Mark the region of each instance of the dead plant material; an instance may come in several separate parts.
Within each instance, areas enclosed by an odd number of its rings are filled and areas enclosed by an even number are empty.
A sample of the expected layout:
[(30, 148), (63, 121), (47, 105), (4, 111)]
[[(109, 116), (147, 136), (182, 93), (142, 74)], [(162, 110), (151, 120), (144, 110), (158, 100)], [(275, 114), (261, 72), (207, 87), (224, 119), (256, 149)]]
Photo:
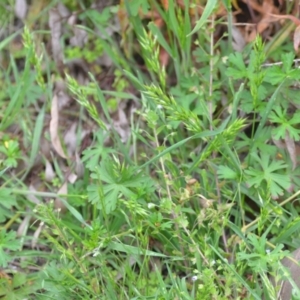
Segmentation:
[(67, 157), (64, 152), (59, 136), (59, 117), (58, 102), (58, 98), (55, 94), (52, 100), (51, 111), (51, 119), (49, 128), (52, 145), (56, 152), (63, 158), (67, 159)]

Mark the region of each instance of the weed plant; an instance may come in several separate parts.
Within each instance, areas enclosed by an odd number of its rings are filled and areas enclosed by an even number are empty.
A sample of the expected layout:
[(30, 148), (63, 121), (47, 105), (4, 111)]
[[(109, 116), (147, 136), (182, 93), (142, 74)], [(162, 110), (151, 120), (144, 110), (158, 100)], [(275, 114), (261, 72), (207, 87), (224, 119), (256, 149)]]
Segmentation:
[[(292, 280), (289, 271), (282, 266), (281, 260), (298, 247), (300, 224), (298, 201), (300, 182), (299, 166), (293, 154), (300, 139), (298, 102), (299, 90), (295, 87), (300, 77), (300, 71), (294, 64), (294, 53), (282, 51), (279, 65), (265, 65), (271, 54), (267, 58), (264, 41), (259, 37), (242, 52), (233, 52), (230, 32), (215, 44), (214, 29), (218, 22), (211, 17), (218, 1), (207, 1), (206, 9), (193, 31), (189, 9), (182, 10), (171, 0), (167, 11), (156, 5), (167, 28), (158, 28), (154, 22), (143, 24), (137, 10), (141, 5), (144, 10), (149, 9), (148, 1), (124, 1), (129, 24), (124, 41), (136, 40), (140, 55), (147, 69), (144, 73), (135, 61), (132, 49), (121, 49), (110, 36), (103, 40), (94, 32), (105, 32), (105, 25), (115, 13), (116, 6), (98, 15), (88, 10), (81, 14), (90, 26), (80, 26), (87, 31), (91, 40), (96, 39), (97, 51), (104, 51), (112, 60), (122, 83), (114, 92), (101, 89), (92, 71), (87, 85), (81, 85), (67, 72), (65, 79), (69, 92), (97, 124), (92, 145), (84, 151), (81, 158), (85, 168), (83, 177), (70, 185), (68, 195), (58, 195), (53, 185), (48, 192), (31, 192), (21, 179), (26, 176), (27, 170), (14, 171), (22, 159), (20, 143), (15, 136), (1, 133), (1, 158), (0, 219), (3, 225), (0, 234), (0, 266), (14, 275), (0, 279), (0, 295), (9, 299), (199, 299), (277, 299), (278, 288), (270, 281), (271, 275), (277, 283), (282, 279)], [(23, 70), (18, 69), (14, 56), (10, 56), (7, 69), (1, 69), (1, 86), (6, 86), (6, 94), (0, 93), (1, 115), (0, 128), (3, 133), (23, 114), (19, 121), (31, 167), (38, 155), (44, 121), (52, 98), (51, 73), (55, 72), (51, 59), (44, 49), (42, 57), (38, 55), (35, 32), (25, 27), (23, 33), (25, 66)], [(115, 130), (108, 97), (118, 103), (128, 96), (127, 86), (132, 86), (140, 93), (135, 99), (140, 106), (131, 118), (130, 138), (124, 143)], [(29, 204), (31, 214), (36, 220), (28, 229), (42, 228), (38, 240), (41, 249), (35, 250), (25, 246), (34, 239), (29, 230), (22, 238), (16, 236), (15, 231), (25, 213), (29, 195), (51, 199), (45, 204)], [(92, 62), (96, 54), (85, 48), (80, 51), (66, 47), (64, 55), (88, 57)], [(45, 94), (47, 99), (33, 119), (30, 110), (38, 105), (37, 99)], [(54, 202), (58, 197), (68, 210), (64, 213), (55, 209)], [(161, 50), (167, 54), (170, 62), (162, 67)], [(17, 262), (24, 272), (14, 271), (11, 267)], [(1, 50), (5, 48), (11, 37), (7, 37), (0, 45)], [(113, 146), (107, 146), (105, 142), (108, 136), (113, 140)], [(101, 118), (98, 110), (99, 104), (106, 119)], [(230, 23), (231, 9), (228, 1), (227, 9)], [(184, 0), (186, 8), (192, 3)], [(12, 76), (17, 84), (9, 82)], [(297, 298), (296, 285), (293, 292)]]

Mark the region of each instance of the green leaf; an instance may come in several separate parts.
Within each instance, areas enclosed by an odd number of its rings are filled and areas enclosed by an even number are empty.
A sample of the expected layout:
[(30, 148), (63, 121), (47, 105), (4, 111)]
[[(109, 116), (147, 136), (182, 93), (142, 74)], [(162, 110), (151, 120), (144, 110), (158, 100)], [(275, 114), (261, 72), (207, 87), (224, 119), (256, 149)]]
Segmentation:
[(248, 265), (256, 272), (262, 272), (260, 271), (267, 272), (268, 270), (268, 265), (272, 265), (278, 262), (285, 256), (290, 252), (286, 251), (282, 251), (283, 245), (278, 243), (275, 248), (271, 252), (267, 247), (267, 241), (266, 237), (269, 231), (268, 229), (262, 236), (257, 236), (253, 234), (248, 234), (247, 238), (248, 240), (249, 246), (253, 246), (250, 249), (251, 253), (249, 253), (242, 251), (237, 254), (237, 258), (240, 260), (246, 260)]
[(300, 79), (300, 69), (298, 68), (291, 70), (288, 74), (288, 78), (291, 79), (299, 81)]
[(93, 171), (95, 170), (95, 166), (99, 165), (98, 164), (101, 159), (105, 160), (108, 156), (109, 153), (114, 153), (115, 151), (109, 148), (102, 147), (99, 145), (97, 145), (97, 147), (90, 148), (83, 151), (83, 155), (82, 162), (86, 162), (86, 167)]
[(290, 240), (291, 237), (293, 233), (300, 230), (300, 217), (293, 218), (295, 217), (293, 215), (290, 220), (286, 222), (287, 226), (281, 231), (275, 237), (274, 241), (272, 241), (272, 244), (284, 243)]
[(12, 231), (7, 233), (3, 228), (0, 232), (0, 266), (4, 268), (6, 268), (9, 262), (14, 259), (14, 256), (10, 254), (10, 256), (7, 251), (7, 250), (11, 250), (12, 251), (17, 250), (19, 249), (21, 244), (20, 242), (21, 241), (16, 239), (16, 233)]
[(261, 299), (260, 295), (257, 294), (255, 290), (251, 288), (248, 284), (235, 269), (232, 264), (228, 263), (228, 260), (224, 259), (224, 255), (221, 254), (213, 245), (209, 245), (209, 246), (215, 253), (219, 258), (228, 268), (233, 274), (243, 285), (248, 291), (253, 298), (257, 300), (261, 300)]
[(269, 155), (265, 153), (261, 154), (261, 159), (256, 153), (252, 153), (252, 156), (258, 164), (258, 166), (252, 167), (244, 171), (247, 176), (247, 185), (250, 187), (255, 186), (256, 188), (263, 187), (267, 186), (270, 190), (271, 196), (278, 199), (278, 196), (283, 194), (283, 190), (287, 190), (291, 185), (291, 180), (288, 175), (277, 173), (279, 171), (288, 167), (283, 161), (278, 161), (271, 159)]
[(16, 32), (15, 32), (4, 39), (0, 42), (0, 51), (6, 47), (6, 45), (8, 45), (16, 36), (20, 34), (20, 30)]
[(100, 186), (96, 184), (90, 184), (87, 188), (88, 195), (88, 199), (90, 203), (97, 206), (97, 208), (101, 209), (101, 205), (99, 208), (98, 206), (102, 202), (100, 202), (102, 194), (102, 190)]
[(218, 2), (217, 0), (208, 0), (204, 10), (201, 16), (201, 17), (192, 31), (188, 36), (192, 35), (193, 34), (199, 30), (206, 22), (209, 17), (212, 13), (214, 9), (215, 9)]
[(238, 53), (230, 54), (229, 57), (229, 62), (232, 66), (233, 67), (228, 67), (226, 71), (226, 75), (229, 76), (233, 77), (235, 79), (247, 78), (248, 76), (247, 68), (246, 67), (244, 61), (244, 59), (241, 53), (237, 52)]
[(138, 13), (141, 8), (142, 10), (145, 15), (147, 11), (148, 13), (149, 7), (149, 5), (147, 1), (141, 0), (127, 0), (126, 2), (125, 0), (127, 10), (128, 10), (130, 16), (134, 16), (134, 17), (138, 16)]
[[(194, 139), (201, 138), (210, 137), (215, 136), (223, 132), (227, 125), (229, 121), (229, 118), (227, 118), (218, 129), (211, 131), (208, 130), (191, 136), (174, 144), (161, 152), (157, 155), (149, 160), (141, 166), (140, 166), (136, 169), (139, 170), (156, 161), (161, 157), (187, 143), (187, 141)], [(194, 167), (193, 165), (192, 168)]]
[(238, 173), (233, 170), (227, 166), (219, 166), (217, 173), (220, 179), (237, 179)]
[(290, 136), (293, 140), (298, 141), (300, 140), (300, 130), (292, 126), (292, 125), (296, 125), (299, 123), (299, 119), (300, 115), (297, 111), (289, 121), (288, 118), (287, 110), (282, 108), (281, 106), (276, 106), (270, 114), (269, 118), (271, 122), (276, 123), (274, 124), (279, 124), (279, 126), (274, 127), (272, 131), (272, 134), (276, 140), (278, 140), (282, 138), (285, 138), (287, 130), (290, 135)]
[(272, 83), (270, 84), (275, 85), (287, 79), (299, 80), (300, 78), (300, 70), (297, 68), (293, 68), (294, 58), (294, 54), (291, 52), (282, 55), (281, 58), (283, 65), (281, 66), (273, 66), (267, 69), (266, 72), (266, 76), (264, 80), (267, 82)]
[(89, 228), (91, 228), (91, 226), (85, 222), (84, 218), (82, 217), (81, 213), (80, 213), (64, 199), (60, 197), (59, 199), (61, 200), (69, 211), (79, 222), (83, 224)]
[(296, 111), (293, 115), (293, 117), (289, 120), (289, 124), (293, 125), (297, 125), (299, 124), (300, 112), (300, 111)]
[(252, 148), (252, 152), (254, 152), (258, 150), (262, 152), (269, 153), (269, 155), (274, 156), (275, 156), (278, 151), (277, 147), (276, 146), (267, 144), (266, 141), (271, 139), (272, 135), (271, 136), (272, 129), (270, 126), (262, 128), (261, 135), (260, 135), (255, 139), (251, 138), (251, 136), (249, 137), (244, 133), (243, 132), (240, 136), (240, 140), (236, 142), (236, 149), (239, 150), (243, 150), (247, 149)]
[(283, 84), (283, 81), (276, 89), (268, 103), (265, 109), (262, 114), (262, 117), (259, 123), (259, 125), (255, 133), (254, 140), (258, 138), (260, 135), (264, 126), (267, 121), (269, 115), (276, 101), (278, 92), (279, 92)]
[(3, 222), (12, 215), (11, 209), (12, 207), (17, 205), (16, 199), (15, 198), (12, 194), (11, 190), (6, 188), (1, 187), (0, 190), (0, 222)]
[(92, 178), (101, 182), (98, 184), (90, 184), (87, 188), (89, 201), (93, 204), (95, 204), (98, 209), (103, 210), (108, 214), (116, 209), (118, 198), (122, 196), (128, 199), (132, 198), (136, 195), (141, 193), (140, 189), (151, 190), (152, 180), (146, 176), (141, 172), (137, 172), (135, 168), (118, 162), (114, 162), (110, 159), (108, 159), (100, 164), (91, 175)]
[(41, 137), (43, 130), (44, 119), (45, 113), (45, 104), (42, 109), (41, 109), (36, 121), (35, 127), (33, 135), (31, 150), (31, 154), (30, 154), (28, 170), (32, 167), (36, 159), (39, 149), (40, 149)]
[(172, 58), (174, 58), (174, 54), (173, 52), (161, 31), (153, 22), (150, 22), (148, 26), (151, 32), (155, 38), (157, 38), (158, 43), (165, 49)]
[(86, 16), (89, 18), (94, 22), (97, 24), (106, 25), (111, 17), (111, 10), (107, 7), (102, 10), (101, 9), (101, 13), (98, 11), (93, 9), (89, 10), (87, 10), (81, 15)]
[[(108, 246), (111, 250), (123, 252), (128, 254), (152, 256), (155, 257), (162, 257), (166, 258), (167, 256), (163, 254), (149, 250), (140, 248), (134, 246), (128, 245), (122, 243), (116, 242), (110, 242)], [(183, 258), (176, 258), (181, 260)], [(173, 259), (175, 258), (173, 257), (172, 257)]]
[(265, 76), (264, 81), (267, 82), (271, 83), (272, 85), (276, 85), (281, 82), (286, 78), (286, 75), (279, 66), (274, 66), (267, 69), (266, 72)]
[(288, 73), (291, 69), (293, 65), (295, 56), (292, 52), (290, 52), (282, 54), (281, 59), (283, 63), (283, 71), (286, 73)]
[[(116, 209), (118, 197), (120, 193), (120, 188), (119, 190), (116, 186), (115, 190), (111, 185), (110, 187), (106, 189), (110, 191), (109, 192), (105, 191), (104, 204), (104, 209), (107, 215), (108, 214), (112, 212)], [(98, 208), (100, 208), (99, 205)]]

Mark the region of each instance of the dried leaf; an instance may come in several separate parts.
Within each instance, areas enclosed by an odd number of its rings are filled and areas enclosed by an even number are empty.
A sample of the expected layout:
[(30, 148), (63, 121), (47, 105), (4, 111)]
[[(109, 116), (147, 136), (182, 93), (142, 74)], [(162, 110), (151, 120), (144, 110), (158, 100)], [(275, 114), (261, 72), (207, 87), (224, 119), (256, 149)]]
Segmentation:
[(77, 151), (75, 153), (75, 161), (76, 165), (75, 167), (75, 171), (78, 177), (79, 178), (83, 177), (84, 171), (84, 166)]
[(58, 99), (58, 109), (60, 110), (65, 107), (69, 105), (72, 99), (66, 92), (66, 85), (64, 81), (62, 80), (58, 80), (55, 82), (55, 86), (54, 93), (57, 95)]
[(41, 232), (44, 227), (44, 222), (41, 222), (39, 226), (35, 232), (34, 233), (31, 244), (31, 247), (34, 248), (36, 247), (39, 236)]
[(15, 5), (15, 15), (20, 19), (23, 21), (26, 17), (28, 7), (27, 6), (26, 0), (16, 0)]
[(298, 26), (297, 26), (294, 32), (293, 43), (294, 41), (294, 48), (295, 52), (298, 52), (298, 50), (300, 42), (300, 25)]
[(125, 111), (125, 106), (126, 106), (125, 102), (121, 102), (118, 107), (118, 115), (120, 124), (124, 126), (128, 126), (129, 122), (128, 123), (128, 119), (124, 111)]
[(235, 26), (233, 26), (232, 29), (233, 45), (232, 45), (234, 50), (240, 52), (243, 50), (246, 44), (245, 38), (244, 37), (239, 29)]
[(55, 177), (55, 173), (52, 166), (50, 162), (46, 159), (45, 174), (45, 179), (46, 181), (51, 182)]
[(168, 10), (169, 5), (169, 1), (167, 0), (161, 0), (161, 3), (165, 10)]
[[(17, 236), (20, 237), (26, 235), (27, 231), (29, 227), (30, 221), (32, 217), (32, 214), (31, 209), (27, 208), (25, 217), (19, 226), (17, 232)], [(33, 203), (37, 205), (40, 204), (40, 200), (33, 194), (29, 193), (27, 197), (28, 200)], [(36, 190), (34, 186), (30, 184), (29, 189), (30, 191), (35, 192)]]
[(199, 198), (199, 202), (201, 207), (205, 209), (211, 207), (213, 204), (214, 200), (208, 199), (203, 196), (204, 195), (198, 194)]
[(80, 28), (76, 27), (74, 27), (73, 32), (74, 32), (74, 36), (70, 39), (70, 44), (73, 46), (82, 47), (86, 44), (88, 39), (88, 35), (86, 31)]
[(292, 163), (292, 170), (294, 170), (296, 168), (297, 164), (297, 156), (295, 142), (290, 136), (288, 132), (286, 132), (285, 141), (287, 150), (291, 159)]
[[(65, 212), (66, 210), (66, 208), (63, 202), (60, 198), (56, 198), (54, 202), (54, 205), (55, 209), (59, 210), (61, 212)], [(59, 195), (67, 195), (68, 191), (67, 181), (65, 181), (57, 193)]]
[(118, 108), (118, 120), (114, 121), (113, 126), (116, 131), (120, 136), (123, 143), (127, 142), (128, 139), (130, 135), (130, 131), (129, 124), (126, 114), (124, 112), (124, 103), (120, 103), (119, 107)]
[(52, 100), (51, 113), (51, 119), (49, 128), (51, 140), (51, 142), (54, 148), (59, 155), (64, 158), (68, 158), (67, 157), (64, 152), (60, 141), (58, 133), (59, 121), (58, 101), (58, 99), (56, 95), (55, 94)]
[(58, 9), (54, 8), (50, 10), (49, 15), (49, 26), (51, 30), (51, 41), (52, 51), (53, 57), (58, 66), (61, 67), (63, 63), (63, 51), (60, 42), (60, 38), (62, 34), (62, 28), (61, 19), (62, 19), (59, 13)]
[(160, 65), (163, 67), (166, 67), (168, 65), (169, 59), (170, 57), (168, 53), (164, 48), (160, 47), (159, 56)]
[(65, 134), (64, 139), (64, 143), (67, 149), (67, 152), (69, 156), (73, 156), (73, 155), (75, 152), (77, 145), (77, 133), (76, 135), (77, 124), (75, 121), (67, 131)]
[[(40, 204), (40, 200), (32, 193), (33, 194), (28, 194), (27, 199), (31, 202), (37, 205)], [(29, 188), (30, 191), (35, 192), (36, 192), (36, 190), (34, 186), (32, 185), (30, 185)]]
[(129, 21), (125, 6), (124, 1), (125, 0), (121, 0), (120, 3), (117, 15), (118, 15), (118, 19), (121, 27), (121, 33), (123, 42), (125, 39), (126, 31), (129, 25)]
[(103, 66), (107, 68), (111, 67), (113, 65), (113, 61), (109, 55), (105, 53), (103, 53), (101, 57), (98, 58), (99, 64), (99, 65)]
[(256, 27), (255, 30), (252, 31), (247, 40), (249, 41), (249, 42), (254, 40), (256, 38), (257, 34), (261, 34), (270, 26), (270, 22), (272, 21), (270, 16), (273, 11), (274, 7), (273, 4), (266, 1), (264, 2), (263, 2), (262, 6), (259, 6), (261, 10), (262, 17), (260, 21), (258, 22)]
[(292, 21), (296, 26), (300, 26), (300, 20), (294, 16), (292, 15), (278, 15), (269, 13), (270, 16), (280, 19), (288, 19)]
[(76, 182), (77, 178), (78, 178), (76, 174), (72, 173), (68, 176), (68, 181), (72, 184), (74, 184)]
[(17, 232), (17, 237), (21, 237), (26, 235), (29, 227), (29, 225), (32, 215), (30, 212), (30, 209), (27, 209), (25, 218), (23, 220), (19, 226)]
[(276, 140), (276, 139), (272, 137), (272, 140), (275, 145), (280, 149), (285, 149), (285, 144), (286, 143), (282, 142), (282, 140)]
[(69, 18), (71, 14), (67, 7), (63, 4), (62, 3), (58, 3), (57, 8), (59, 15), (64, 19), (68, 18), (68, 16)]

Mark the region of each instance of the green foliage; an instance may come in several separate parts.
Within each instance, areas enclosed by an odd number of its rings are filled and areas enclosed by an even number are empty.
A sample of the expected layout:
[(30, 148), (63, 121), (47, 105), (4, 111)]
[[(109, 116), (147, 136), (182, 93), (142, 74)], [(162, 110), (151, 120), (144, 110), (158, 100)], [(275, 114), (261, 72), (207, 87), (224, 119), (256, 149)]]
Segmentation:
[[(281, 195), (283, 195), (283, 191), (288, 189), (291, 185), (291, 181), (288, 175), (280, 174), (280, 170), (284, 169), (288, 166), (281, 161), (271, 161), (270, 157), (267, 153), (263, 153), (261, 157), (254, 153), (252, 155), (257, 164), (252, 167), (249, 167), (245, 172), (247, 179), (247, 183), (250, 187), (255, 186), (256, 189), (263, 187), (264, 191), (266, 189), (270, 191), (266, 194), (270, 194), (273, 198), (277, 199)], [(261, 168), (261, 170), (258, 169)]]
[[(13, 195), (12, 191), (8, 189), (2, 187), (0, 190), (0, 221), (3, 222), (8, 218), (12, 216), (12, 208), (17, 205), (16, 199), (15, 195)], [(3, 170), (6, 171), (6, 169)]]
[(269, 118), (271, 122), (277, 125), (272, 131), (272, 134), (276, 140), (282, 139), (283, 137), (283, 140), (288, 133), (292, 139), (298, 142), (300, 138), (299, 135), (300, 130), (294, 127), (297, 126), (300, 115), (299, 111), (295, 112), (290, 119), (288, 114), (287, 109), (284, 109), (280, 106), (276, 106), (270, 114)]
[(267, 249), (266, 232), (263, 236), (259, 237), (255, 236), (256, 235), (249, 234), (248, 239), (251, 246), (251, 253), (246, 253), (249, 251), (242, 251), (238, 253), (237, 258), (242, 261), (245, 260), (250, 267), (257, 273), (262, 272), (267, 272), (269, 268), (268, 267), (268, 263), (273, 267), (284, 257), (288, 254), (288, 251), (282, 251), (284, 246), (282, 244), (278, 244), (275, 249), (271, 250)]
[(20, 150), (18, 141), (14, 140), (10, 140), (7, 136), (6, 138), (3, 138), (2, 145), (0, 145), (0, 154), (1, 152), (4, 156), (4, 158), (2, 161), (2, 165), (5, 167), (16, 167), (18, 163), (17, 160), (22, 158)]
[(6, 232), (6, 230), (2, 229), (0, 232), (0, 265), (5, 268), (6, 266), (7, 268), (8, 263), (13, 260), (13, 257), (7, 254), (6, 250), (13, 250), (11, 251), (18, 250), (20, 247), (20, 241), (17, 240), (15, 232)]
[(274, 85), (278, 84), (284, 80), (288, 80), (288, 82), (293, 82), (293, 80), (299, 80), (300, 74), (300, 72), (298, 68), (294, 68), (293, 66), (294, 60), (294, 54), (290, 52), (291, 53), (286, 53), (282, 54), (281, 59), (282, 63), (282, 67), (277, 66), (273, 66), (268, 69), (266, 73), (266, 77), (265, 80), (270, 83)]
[[(262, 295), (257, 283), (245, 281), (246, 272), (252, 272), (257, 282), (261, 279), (270, 295), (274, 292), (272, 286), (266, 276), (267, 272), (276, 268), (277, 264), (288, 252), (282, 251), (282, 244), (275, 245), (272, 251), (267, 250), (269, 226), (284, 226), (285, 222), (281, 222), (276, 218), (284, 212), (271, 203), (272, 199), (285, 196), (293, 183), (290, 174), (291, 164), (275, 159), (278, 152), (275, 146), (267, 143), (273, 137), (277, 139), (283, 138), (287, 132), (293, 140), (298, 141), (297, 113), (287, 114), (287, 103), (279, 103), (276, 97), (281, 97), (275, 73), (264, 69), (264, 47), (261, 39), (257, 39), (249, 56), (249, 63), (245, 64), (245, 58), (241, 52), (229, 55), (229, 66), (225, 73), (230, 79), (231, 91), (234, 95), (234, 80), (244, 80), (246, 88), (240, 90), (232, 103), (232, 110), (226, 120), (216, 118), (213, 122), (213, 130), (205, 132), (211, 121), (210, 112), (193, 105), (196, 97), (191, 97), (188, 105), (180, 99), (197, 85), (198, 81), (192, 81), (176, 95), (176, 88), (172, 89), (176, 96), (167, 91), (165, 68), (160, 72), (159, 66), (158, 43), (164, 47), (166, 42), (159, 35), (155, 38), (146, 35), (145, 30), (139, 39), (148, 69), (154, 82), (150, 84), (139, 83), (142, 88), (143, 106), (139, 114), (147, 121), (148, 128), (144, 137), (138, 134), (137, 139), (149, 147), (147, 139), (156, 145), (156, 155), (153, 149), (153, 156), (142, 165), (122, 162), (102, 147), (86, 150), (84, 160), (92, 158), (93, 163), (87, 163), (92, 181), (87, 187), (87, 194), (90, 203), (105, 220), (105, 225), (122, 211), (123, 228), (133, 233), (142, 250), (149, 242), (148, 234), (160, 242), (174, 255), (181, 253), (186, 265), (192, 271), (191, 261), (195, 266), (193, 272), (201, 274), (191, 289), (183, 280), (172, 280), (172, 286), (167, 292), (170, 298), (178, 295), (186, 300), (193, 296), (196, 299), (226, 299), (246, 287), (248, 293), (258, 300)], [(236, 266), (230, 266), (221, 258), (216, 265), (208, 263), (225, 254), (220, 241), (231, 215), (236, 221), (234, 232), (247, 244), (247, 251), (243, 246), (235, 248)], [(114, 238), (110, 233), (111, 229), (101, 228), (101, 233), (104, 238), (100, 243), (94, 237), (88, 247), (97, 247), (92, 252), (97, 253), (106, 247), (121, 250), (127, 253), (136, 253), (136, 249), (128, 245), (111, 243)], [(246, 197), (261, 207), (260, 215), (248, 225), (257, 224), (257, 233), (254, 227), (241, 227), (245, 222), (244, 215), (248, 208), (245, 202)], [(286, 56), (280, 72), (285, 73), (280, 78), (283, 90), (297, 77), (296, 72), (291, 72), (291, 57)], [(144, 296), (153, 294), (152, 285), (166, 284), (164, 277), (157, 284), (150, 273), (147, 293), (142, 287), (145, 283), (144, 277), (133, 279)], [(155, 167), (158, 176), (156, 186), (160, 187), (160, 198), (153, 197), (153, 184), (147, 174), (147, 166)], [(184, 176), (200, 177), (198, 187), (187, 187), (182, 180)], [(195, 148), (194, 140), (202, 147), (201, 153), (188, 155), (185, 149)], [(238, 109), (245, 113), (253, 112), (253, 118), (238, 118)], [(220, 285), (223, 277), (234, 276), (225, 286)], [(174, 157), (181, 162), (182, 167), (172, 168)], [(252, 130), (247, 136), (243, 131), (248, 124)], [(198, 168), (207, 168), (208, 174), (204, 175)], [(217, 106), (217, 98), (212, 97), (214, 110)], [(81, 87), (74, 85), (73, 91), (77, 94)], [(129, 80), (138, 81), (134, 74), (130, 74)], [(262, 119), (260, 127), (256, 129), (256, 121)], [(197, 204), (196, 197), (201, 197), (201, 205)], [(239, 207), (233, 208), (232, 198)], [(215, 189), (219, 190), (219, 198), (216, 197)], [(217, 90), (221, 87), (216, 84), (212, 87)], [(288, 235), (282, 233), (281, 237), (288, 239)], [(165, 49), (173, 54), (175, 49)], [(297, 224), (289, 230), (297, 230)], [(191, 136), (187, 139), (184, 130)], [(270, 224), (272, 217), (277, 221)], [(212, 204), (218, 199), (218, 206)], [(211, 249), (207, 246), (207, 242), (211, 243)], [(121, 220), (115, 229), (122, 225)], [(143, 267), (141, 274), (148, 269)], [(131, 291), (130, 283), (126, 290)], [(161, 143), (160, 135), (165, 137)], [(168, 148), (166, 142), (172, 143)], [(221, 183), (222, 189), (217, 188)], [(156, 30), (152, 27), (152, 34)]]
[(147, 193), (148, 190), (151, 191), (151, 179), (145, 176), (141, 173), (136, 173), (134, 167), (132, 167), (120, 162), (114, 157), (114, 163), (110, 160), (107, 159), (100, 164), (99, 167), (96, 167), (91, 174), (91, 178), (96, 179), (95, 184), (92, 184), (87, 187), (89, 201), (99, 209), (104, 210), (107, 215), (116, 209), (118, 199), (122, 198), (135, 200), (136, 201), (142, 196)]
[(4, 299), (21, 299), (26, 297), (30, 294), (35, 292), (39, 289), (37, 285), (32, 285), (32, 284), (28, 279), (26, 275), (21, 273), (16, 273), (13, 278), (14, 279), (2, 278), (0, 280), (0, 296)]
[[(0, 96), (0, 131), (10, 130), (10, 134), (1, 136), (0, 217), (3, 227), (0, 233), (0, 264), (7, 271), (16, 262), (19, 268), (33, 272), (17, 272), (12, 279), (0, 279), (0, 296), (16, 299), (198, 299), (275, 299), (277, 291), (267, 274), (276, 274), (278, 280), (289, 278), (281, 267), (280, 261), (299, 245), (299, 208), (290, 203), (299, 196), (300, 180), (300, 169), (294, 155), (299, 136), (298, 90), (292, 89), (300, 78), (300, 70), (294, 67), (294, 54), (282, 53), (281, 64), (268, 65), (264, 43), (259, 36), (245, 51), (228, 53), (232, 46), (232, 35), (215, 43), (214, 30), (210, 18), (219, 5), (218, 1), (208, 1), (199, 20), (192, 30), (192, 1), (184, 0), (184, 9), (168, 0), (169, 9), (163, 9), (157, 2), (124, 0), (120, 12), (121, 32), (107, 33), (111, 21), (117, 17), (118, 7), (112, 6), (99, 10), (86, 8), (86, 2), (65, 1), (69, 9), (76, 9), (80, 29), (87, 31), (88, 39), (82, 47), (64, 46), (65, 61), (81, 58), (91, 69), (84, 85), (66, 67), (65, 74), (57, 73), (55, 64), (50, 61), (45, 48), (38, 51), (37, 34), (25, 27), (22, 35), (24, 50), (11, 56), (7, 68), (0, 71), (0, 85), (8, 88)], [(41, 95), (48, 99), (52, 97), (52, 79), (64, 77), (69, 94), (77, 100), (74, 104), (81, 114), (74, 114), (79, 130), (87, 122), (94, 140), (88, 146), (82, 141), (83, 151), (67, 159), (58, 158), (52, 149), (46, 156), (39, 148), (49, 117), (48, 103), (40, 104)], [(107, 74), (113, 78), (106, 91), (98, 77), (103, 71), (97, 60), (105, 53), (113, 61)], [(141, 12), (151, 13), (154, 7), (161, 17), (162, 25), (141, 17)], [(48, 180), (44, 164), (51, 157), (56, 174)], [(40, 190), (34, 190), (27, 179), (29, 172), (32, 180), (36, 177), (42, 182)], [(120, 136), (118, 120), (126, 118), (126, 139)], [(13, 39), (13, 35), (0, 43), (1, 50)], [(23, 171), (18, 169), (20, 161), (28, 162)], [(231, 1), (223, 1), (230, 15)], [(77, 172), (77, 167), (83, 163), (85, 172)], [(25, 60), (23, 70), (18, 63), (20, 58)], [(11, 133), (16, 126), (19, 140)], [(69, 38), (69, 30), (66, 26), (64, 34)]]
[[(99, 55), (103, 54), (103, 48), (101, 43), (97, 40), (95, 41), (94, 42), (94, 48), (90, 50), (91, 49), (85, 48), (81, 49), (81, 48), (77, 46), (73, 47), (66, 48), (65, 51), (66, 58), (71, 60), (72, 59), (81, 58), (85, 59), (88, 63), (95, 63)], [(87, 43), (91, 43), (92, 42), (88, 40)]]

